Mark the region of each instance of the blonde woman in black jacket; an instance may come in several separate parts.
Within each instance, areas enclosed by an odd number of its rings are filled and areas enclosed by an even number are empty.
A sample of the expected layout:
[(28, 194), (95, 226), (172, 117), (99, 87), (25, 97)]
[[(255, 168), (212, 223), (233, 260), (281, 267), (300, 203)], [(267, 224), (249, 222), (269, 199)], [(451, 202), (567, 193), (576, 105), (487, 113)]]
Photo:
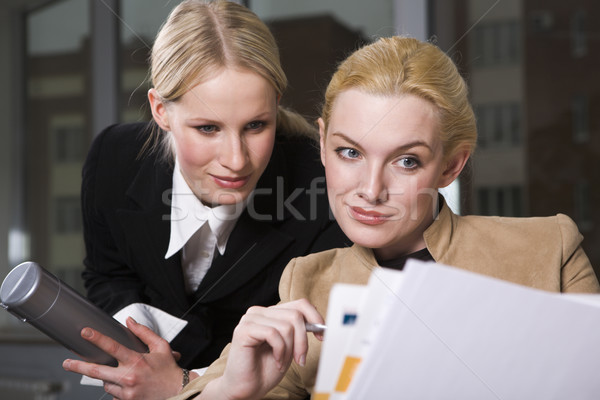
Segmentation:
[[(244, 312), (253, 305), (272, 305), (279, 301), (277, 287), (282, 271), (291, 258), (347, 244), (346, 239), (330, 216), (325, 190), (324, 173), (319, 161), (317, 130), (298, 115), (278, 107), (286, 85), (274, 39), (264, 24), (249, 10), (233, 2), (219, 1), (210, 3), (188, 0), (176, 6), (157, 36), (151, 55), (152, 89), (147, 93), (154, 120), (151, 124), (116, 125), (108, 128), (95, 139), (84, 167), (82, 193), (86, 251), (84, 279), (90, 299), (110, 313), (130, 313), (130, 306), (158, 317), (158, 333), (173, 336), (172, 321), (183, 326), (169, 344), (130, 324), (130, 328), (149, 344), (150, 354), (139, 354), (121, 348), (115, 355), (120, 365), (115, 368), (66, 359), (64, 368), (103, 381), (106, 392), (117, 398), (164, 398), (177, 393), (185, 381), (218, 357)], [(98, 346), (112, 341), (96, 332), (86, 330), (82, 333)], [(172, 351), (180, 354), (179, 365), (172, 356)]]

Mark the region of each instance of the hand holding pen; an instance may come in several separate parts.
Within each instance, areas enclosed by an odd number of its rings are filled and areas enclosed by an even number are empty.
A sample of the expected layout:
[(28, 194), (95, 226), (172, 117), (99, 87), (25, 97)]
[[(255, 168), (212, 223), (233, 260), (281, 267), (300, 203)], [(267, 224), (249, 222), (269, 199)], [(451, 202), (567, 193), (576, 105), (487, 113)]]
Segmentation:
[(270, 307), (251, 307), (242, 318), (235, 330), (230, 348), (224, 374), (207, 385), (199, 398), (213, 399), (226, 398), (260, 398), (280, 382), (293, 360), (301, 367), (305, 366), (308, 349), (308, 332), (312, 332), (318, 340), (322, 340), (325, 327), (323, 318), (312, 304), (304, 299), (283, 303)]

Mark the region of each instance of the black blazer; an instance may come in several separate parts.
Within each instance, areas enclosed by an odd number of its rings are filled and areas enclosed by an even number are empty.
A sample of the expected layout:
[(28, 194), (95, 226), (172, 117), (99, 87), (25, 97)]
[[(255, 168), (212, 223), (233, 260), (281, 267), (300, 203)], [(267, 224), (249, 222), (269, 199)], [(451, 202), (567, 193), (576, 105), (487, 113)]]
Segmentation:
[(190, 368), (205, 367), (219, 356), (221, 350), (231, 339), (233, 330), (244, 313), (251, 305), (272, 305), (278, 301), (278, 283), (283, 269), (292, 258), (331, 248), (346, 246), (349, 242), (330, 215), (325, 188), (324, 174), (315, 144), (307, 138), (278, 138), (269, 164), (258, 183), (254, 198), (236, 224), (229, 238), (225, 254), (217, 255), (197, 291), (189, 296), (185, 294), (180, 252), (164, 260), (170, 236), (170, 193), (172, 189), (172, 166), (150, 152), (139, 158), (141, 148), (148, 134), (148, 123), (109, 126), (94, 140), (83, 169), (82, 202), (86, 251), (84, 277), (89, 299), (111, 314), (132, 303), (140, 302), (152, 305), (190, 322), (171, 343), (172, 348), (182, 354), (180, 365)]

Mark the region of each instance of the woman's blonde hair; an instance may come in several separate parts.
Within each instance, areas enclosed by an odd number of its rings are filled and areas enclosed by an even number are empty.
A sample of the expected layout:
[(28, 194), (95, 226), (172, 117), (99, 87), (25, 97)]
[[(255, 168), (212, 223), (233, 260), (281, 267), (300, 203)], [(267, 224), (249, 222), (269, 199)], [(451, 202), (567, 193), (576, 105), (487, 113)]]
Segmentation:
[[(223, 68), (237, 68), (257, 73), (272, 85), (278, 96), (282, 95), (287, 85), (287, 79), (281, 67), (278, 48), (275, 39), (266, 25), (252, 12), (244, 6), (230, 1), (220, 0), (213, 1), (193, 0), (185, 0), (173, 9), (157, 34), (150, 56), (150, 73), (152, 85), (164, 102), (175, 102), (193, 87), (211, 77)], [(301, 116), (289, 110), (279, 107), (277, 114), (277, 133), (316, 136), (316, 129)], [(164, 144), (171, 140), (163, 140)]]
[(468, 98), (468, 88), (452, 60), (435, 45), (412, 38), (398, 36), (381, 39), (356, 51), (343, 62), (339, 66), (328, 86), (326, 92), (322, 115), (326, 131), (330, 120), (333, 104), (341, 92), (350, 89), (357, 89), (373, 95), (388, 96), (410, 94), (425, 99), (435, 105), (438, 112), (445, 157), (450, 156), (458, 149), (467, 147), (471, 153), (475, 149), (477, 137), (476, 120)]

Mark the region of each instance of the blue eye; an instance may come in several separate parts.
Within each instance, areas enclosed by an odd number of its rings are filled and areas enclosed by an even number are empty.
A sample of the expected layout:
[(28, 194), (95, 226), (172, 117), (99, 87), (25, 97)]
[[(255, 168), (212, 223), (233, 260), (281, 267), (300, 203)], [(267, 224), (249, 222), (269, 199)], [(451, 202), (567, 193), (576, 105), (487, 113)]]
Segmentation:
[(351, 148), (338, 148), (334, 151), (342, 158), (351, 159), (355, 159), (360, 157), (360, 153), (355, 149)]
[(400, 166), (406, 169), (414, 169), (418, 167), (419, 166), (419, 162), (414, 158), (409, 157), (405, 157), (399, 160), (399, 162)]
[(259, 130), (263, 128), (266, 124), (265, 122), (261, 121), (253, 121), (248, 124), (247, 125), (247, 129), (252, 130)]
[(210, 134), (215, 133), (218, 129), (219, 128), (215, 125), (202, 125), (195, 127), (195, 129), (202, 133), (206, 134)]

